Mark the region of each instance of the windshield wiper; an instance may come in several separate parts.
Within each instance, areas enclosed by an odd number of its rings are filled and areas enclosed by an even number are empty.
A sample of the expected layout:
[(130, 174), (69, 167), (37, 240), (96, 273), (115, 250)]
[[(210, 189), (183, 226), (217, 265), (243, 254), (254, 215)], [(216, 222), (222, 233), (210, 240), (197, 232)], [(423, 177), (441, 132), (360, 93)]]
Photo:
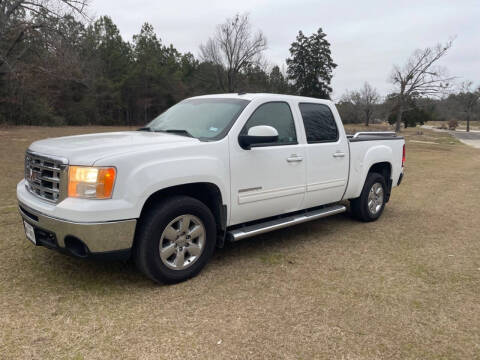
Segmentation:
[(153, 130), (149, 127), (144, 127), (137, 129), (137, 131), (151, 131)]
[(170, 129), (162, 130), (164, 129), (160, 129), (158, 130), (153, 130), (156, 132), (162, 132), (171, 133), (179, 135), (188, 136), (186, 137), (191, 137), (193, 138), (194, 136), (190, 134), (187, 130), (181, 129)]

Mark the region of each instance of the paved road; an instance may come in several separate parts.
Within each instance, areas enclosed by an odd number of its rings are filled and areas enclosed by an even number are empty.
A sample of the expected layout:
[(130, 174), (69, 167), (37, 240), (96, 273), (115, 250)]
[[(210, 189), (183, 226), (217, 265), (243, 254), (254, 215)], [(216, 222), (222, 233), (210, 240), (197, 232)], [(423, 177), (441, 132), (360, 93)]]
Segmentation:
[(473, 147), (476, 148), (480, 149), (480, 132), (474, 131), (476, 132), (456, 131), (449, 131), (452, 135), (465, 144)]
[(451, 131), (452, 134), (459, 139), (476, 140), (480, 140), (480, 132), (474, 132), (456, 131)]
[(423, 125), (422, 127), (428, 129), (439, 132), (447, 132), (465, 144), (480, 149), (480, 131), (472, 131), (468, 132), (464, 131), (455, 131), (439, 129), (435, 128), (432, 126), (427, 125)]

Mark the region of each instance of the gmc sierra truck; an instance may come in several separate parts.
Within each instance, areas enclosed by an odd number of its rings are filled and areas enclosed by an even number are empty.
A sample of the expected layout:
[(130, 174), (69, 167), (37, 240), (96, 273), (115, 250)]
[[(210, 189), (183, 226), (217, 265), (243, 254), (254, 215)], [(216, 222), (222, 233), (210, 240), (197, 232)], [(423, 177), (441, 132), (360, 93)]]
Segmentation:
[(346, 134), (335, 105), (330, 101), (304, 97), (269, 94), (222, 94), (189, 98), (173, 106), (138, 131), (115, 132), (46, 139), (32, 143), (25, 155), (25, 178), (17, 185), (17, 196), (27, 238), (34, 244), (61, 251), (77, 257), (132, 258), (143, 273), (154, 281), (170, 283), (182, 281), (196, 275), (206, 264), (217, 247), (222, 247), (225, 241), (236, 241), (259, 234), (346, 211), (345, 200), (349, 200), (352, 214), (362, 221), (374, 221), (380, 217), (394, 187), (400, 184), (404, 173), (405, 149), (404, 139), (392, 132)]

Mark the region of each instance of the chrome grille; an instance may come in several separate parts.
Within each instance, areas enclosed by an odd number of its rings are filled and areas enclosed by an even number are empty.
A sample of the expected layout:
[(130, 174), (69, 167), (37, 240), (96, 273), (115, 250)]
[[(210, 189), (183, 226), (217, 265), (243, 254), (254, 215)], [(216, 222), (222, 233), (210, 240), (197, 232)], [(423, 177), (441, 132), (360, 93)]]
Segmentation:
[(35, 153), (36, 152), (27, 151), (25, 158), (25, 176), (27, 189), (32, 193), (41, 198), (51, 202), (58, 202), (65, 197), (66, 189), (65, 190), (67, 167), (68, 162), (66, 159), (52, 156)]

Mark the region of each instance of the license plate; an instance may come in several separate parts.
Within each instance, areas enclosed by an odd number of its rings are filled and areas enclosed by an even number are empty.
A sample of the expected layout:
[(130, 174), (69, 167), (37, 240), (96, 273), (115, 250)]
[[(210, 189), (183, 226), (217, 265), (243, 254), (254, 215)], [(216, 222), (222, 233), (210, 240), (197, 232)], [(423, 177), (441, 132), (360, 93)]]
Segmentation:
[(34, 227), (25, 221), (24, 222), (24, 226), (27, 239), (28, 239), (34, 244), (36, 244), (36, 240), (35, 236)]

